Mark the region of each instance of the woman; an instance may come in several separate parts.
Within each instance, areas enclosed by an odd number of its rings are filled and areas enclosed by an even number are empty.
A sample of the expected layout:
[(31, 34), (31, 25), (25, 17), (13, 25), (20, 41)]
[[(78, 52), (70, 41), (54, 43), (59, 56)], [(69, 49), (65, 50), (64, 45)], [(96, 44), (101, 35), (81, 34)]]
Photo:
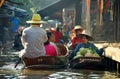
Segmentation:
[(91, 48), (95, 50), (100, 57), (104, 51), (105, 48), (109, 46), (108, 45), (104, 45), (103, 48), (99, 49), (92, 43), (88, 42), (94, 40), (91, 36), (86, 33), (82, 33), (84, 34), (81, 34), (82, 38), (82, 43), (79, 43), (76, 47), (74, 51), (70, 54), (69, 58), (70, 60), (73, 59), (74, 55), (75, 57), (77, 53), (81, 48)]
[(47, 34), (48, 40), (44, 43), (46, 52), (47, 57), (48, 56), (58, 56), (58, 53), (56, 48), (52, 43), (51, 45), (50, 41), (54, 41), (54, 34), (51, 32), (47, 32)]
[(52, 28), (51, 31), (53, 33), (55, 37), (55, 43), (61, 43), (61, 41), (63, 37), (63, 33), (61, 32), (59, 27), (55, 28), (57, 29)]
[(75, 38), (74, 36), (72, 40), (71, 39), (72, 43), (72, 49), (74, 49), (77, 45), (78, 44), (81, 42), (82, 42), (82, 40), (80, 36), (81, 33), (82, 35), (83, 29), (80, 25), (76, 25), (74, 29), (73, 30), (75, 34)]

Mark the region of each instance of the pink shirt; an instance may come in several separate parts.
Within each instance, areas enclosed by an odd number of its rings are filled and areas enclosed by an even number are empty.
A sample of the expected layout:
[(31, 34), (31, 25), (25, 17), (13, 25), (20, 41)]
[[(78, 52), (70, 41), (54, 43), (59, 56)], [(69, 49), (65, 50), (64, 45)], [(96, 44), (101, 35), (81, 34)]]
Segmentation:
[(58, 56), (57, 52), (54, 46), (50, 44), (49, 44), (45, 46), (46, 54), (48, 56)]

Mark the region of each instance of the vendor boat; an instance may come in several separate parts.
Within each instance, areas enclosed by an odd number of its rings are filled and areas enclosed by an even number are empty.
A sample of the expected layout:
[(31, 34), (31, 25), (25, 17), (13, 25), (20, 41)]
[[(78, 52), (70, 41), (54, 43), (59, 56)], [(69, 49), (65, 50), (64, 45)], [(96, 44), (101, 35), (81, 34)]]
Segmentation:
[(70, 68), (75, 69), (104, 69), (105, 68), (104, 65), (104, 57), (79, 57), (70, 61)]

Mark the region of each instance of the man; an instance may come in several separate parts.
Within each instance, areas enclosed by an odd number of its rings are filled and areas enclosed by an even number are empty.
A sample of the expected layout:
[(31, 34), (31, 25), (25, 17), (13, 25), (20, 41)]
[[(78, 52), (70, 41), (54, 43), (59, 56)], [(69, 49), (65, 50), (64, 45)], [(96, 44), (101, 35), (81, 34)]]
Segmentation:
[(39, 26), (43, 23), (45, 23), (45, 22), (41, 20), (41, 18), (39, 14), (33, 14), (32, 20), (28, 21), (25, 21), (30, 24), (31, 24), (31, 26), (24, 29), (22, 35), (21, 39), (22, 43), (22, 44), (24, 47), (25, 48), (21, 51), (19, 56), (23, 58), (25, 57), (32, 58), (39, 57), (40, 56), (44, 56), (45, 55), (45, 51), (44, 42), (46, 42), (48, 39), (46, 33), (46, 31)]

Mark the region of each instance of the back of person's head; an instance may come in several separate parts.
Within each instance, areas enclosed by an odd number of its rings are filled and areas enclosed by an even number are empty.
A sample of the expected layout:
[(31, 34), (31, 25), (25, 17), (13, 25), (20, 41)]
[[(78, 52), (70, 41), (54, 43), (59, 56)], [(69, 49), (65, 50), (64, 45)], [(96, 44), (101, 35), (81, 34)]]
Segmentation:
[(46, 32), (48, 39), (44, 44), (45, 45), (49, 44), (50, 37), (52, 36), (52, 32), (48, 31), (46, 31)]
[(60, 32), (60, 27), (56, 27), (56, 31), (59, 32)]
[(47, 33), (48, 41), (52, 35), (52, 32), (48, 31), (47, 32)]

